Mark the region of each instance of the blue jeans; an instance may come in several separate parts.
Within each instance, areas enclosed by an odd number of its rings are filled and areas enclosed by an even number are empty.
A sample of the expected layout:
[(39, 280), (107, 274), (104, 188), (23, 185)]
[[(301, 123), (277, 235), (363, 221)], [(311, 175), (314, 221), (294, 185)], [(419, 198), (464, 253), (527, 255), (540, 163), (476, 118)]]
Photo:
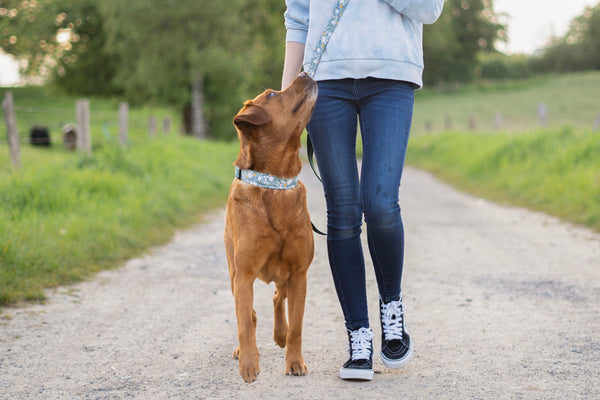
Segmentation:
[[(367, 78), (318, 81), (319, 96), (307, 129), (312, 140), (325, 194), (327, 207), (327, 242), (329, 261), (337, 293), (345, 319), (347, 329), (353, 330), (369, 326), (366, 292), (365, 265), (360, 236), (363, 216), (366, 222), (368, 245), (376, 276), (380, 296), (385, 303), (400, 297), (404, 252), (404, 231), (398, 201), (398, 194), (412, 119), (414, 100), (414, 89), (409, 82)], [(363, 146), (362, 168), (359, 176), (356, 156), (357, 122), (359, 122)]]

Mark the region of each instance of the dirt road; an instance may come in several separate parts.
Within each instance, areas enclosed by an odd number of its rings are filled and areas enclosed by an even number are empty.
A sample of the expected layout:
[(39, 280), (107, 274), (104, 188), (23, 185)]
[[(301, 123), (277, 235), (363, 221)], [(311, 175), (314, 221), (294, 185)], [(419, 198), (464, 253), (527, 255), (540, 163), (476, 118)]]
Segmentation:
[[(132, 260), (119, 270), (100, 273), (94, 280), (76, 286), (50, 291), (48, 304), (3, 310), (4, 319), (0, 320), (0, 399), (406, 399), (600, 399), (600, 235), (537, 213), (500, 206), (456, 192), (423, 172), (407, 167), (400, 195), (407, 235), (406, 264), (403, 284), (409, 330), (415, 343), (414, 359), (403, 370), (386, 370), (379, 359), (375, 358), (375, 379), (367, 383), (345, 382), (336, 375), (346, 356), (346, 334), (328, 268), (324, 238), (316, 238), (317, 253), (310, 272), (304, 336), (304, 354), (310, 373), (304, 377), (284, 376), (284, 352), (271, 341), (273, 287), (256, 282), (255, 293), (262, 372), (257, 382), (249, 385), (242, 382), (231, 354), (236, 346), (236, 324), (222, 240), (223, 210), (207, 217), (207, 223), (177, 234), (167, 246), (153, 249), (147, 256)], [(302, 179), (309, 188), (311, 212), (318, 226), (325, 227), (321, 188), (305, 167)], [(371, 317), (378, 347), (377, 298), (374, 276), (368, 269)]]

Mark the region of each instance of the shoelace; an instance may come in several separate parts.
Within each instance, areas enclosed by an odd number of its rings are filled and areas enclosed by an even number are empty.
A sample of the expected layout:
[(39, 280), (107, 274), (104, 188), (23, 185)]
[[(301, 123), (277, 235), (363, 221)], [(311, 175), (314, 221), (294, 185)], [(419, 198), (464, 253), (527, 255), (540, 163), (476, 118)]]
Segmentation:
[(382, 302), (381, 310), (383, 326), (382, 328), (385, 335), (386, 340), (402, 339), (405, 330), (404, 321), (404, 315), (405, 307), (401, 299), (386, 304)]
[(363, 327), (358, 330), (350, 332), (351, 339), (352, 355), (352, 360), (365, 359), (369, 359), (371, 355), (371, 345), (373, 337), (373, 332), (369, 329)]

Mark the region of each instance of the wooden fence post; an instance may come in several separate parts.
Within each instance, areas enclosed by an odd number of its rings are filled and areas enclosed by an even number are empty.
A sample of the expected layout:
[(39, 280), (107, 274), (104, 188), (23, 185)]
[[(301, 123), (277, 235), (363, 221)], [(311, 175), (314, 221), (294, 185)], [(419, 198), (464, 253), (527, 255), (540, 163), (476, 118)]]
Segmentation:
[(119, 107), (119, 136), (120, 144), (123, 146), (127, 145), (128, 139), (128, 109), (129, 111), (128, 103), (124, 102), (120, 102)]
[(426, 120), (425, 123), (425, 130), (428, 134), (429, 133), (432, 131), (433, 127), (432, 121), (430, 120)]
[(474, 116), (472, 116), (469, 118), (468, 125), (470, 130), (472, 131), (476, 131), (477, 129), (477, 124), (476, 120)]
[(203, 113), (203, 96), (202, 89), (203, 91), (202, 79), (198, 77), (192, 86), (191, 100), (192, 134), (195, 137), (199, 139), (205, 139), (207, 135), (206, 132), (206, 128)]
[(538, 120), (540, 125), (542, 126), (546, 126), (547, 124), (547, 109), (546, 104), (542, 102), (538, 104)]
[(166, 117), (164, 118), (163, 119), (162, 124), (163, 134), (168, 135), (170, 134), (171, 130), (171, 122), (170, 118)]
[(494, 118), (494, 129), (497, 130), (501, 129), (503, 120), (502, 114), (500, 113), (495, 113)]
[(81, 99), (76, 101), (76, 113), (78, 129), (77, 144), (78, 150), (83, 151), (90, 153), (92, 152), (92, 147), (90, 131), (90, 120), (89, 101), (86, 99)]
[(444, 120), (444, 127), (446, 131), (450, 130), (452, 125), (451, 118), (448, 116), (446, 116)]
[(12, 164), (16, 168), (20, 167), (20, 141), (18, 133), (17, 122), (14, 108), (14, 104), (12, 92), (6, 92), (5, 97), (2, 103), (4, 111), (10, 155)]
[(157, 120), (155, 116), (150, 116), (149, 119), (148, 126), (149, 136), (152, 137), (156, 137), (157, 129)]

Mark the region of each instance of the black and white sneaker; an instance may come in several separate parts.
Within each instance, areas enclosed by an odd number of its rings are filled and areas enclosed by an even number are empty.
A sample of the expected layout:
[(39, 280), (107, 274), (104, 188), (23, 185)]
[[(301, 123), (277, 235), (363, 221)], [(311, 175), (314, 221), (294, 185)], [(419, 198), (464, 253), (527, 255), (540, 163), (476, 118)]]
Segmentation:
[(369, 329), (364, 327), (354, 331), (348, 331), (349, 341), (349, 359), (340, 370), (340, 378), (344, 379), (361, 380), (372, 380), (374, 375), (373, 366), (373, 344), (372, 346), (373, 332)]
[(412, 343), (409, 335), (406, 329), (405, 316), (404, 317), (405, 307), (402, 301), (402, 296), (399, 300), (383, 303), (380, 298), (380, 311), (382, 335), (382, 342), (381, 357), (384, 365), (388, 368), (400, 368), (406, 365), (412, 356)]

